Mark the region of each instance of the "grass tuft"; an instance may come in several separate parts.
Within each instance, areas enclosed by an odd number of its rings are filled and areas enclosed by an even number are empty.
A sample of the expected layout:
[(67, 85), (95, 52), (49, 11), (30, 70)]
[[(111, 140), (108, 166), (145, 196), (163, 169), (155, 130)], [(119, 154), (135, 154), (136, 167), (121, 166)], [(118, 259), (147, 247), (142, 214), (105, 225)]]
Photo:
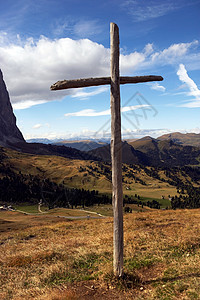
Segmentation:
[(122, 277), (117, 277), (112, 273), (114, 272), (110, 272), (105, 275), (104, 279), (111, 288), (116, 288), (120, 290), (123, 290), (132, 289), (139, 286), (141, 284), (141, 280), (138, 275), (131, 273), (127, 273), (125, 272)]

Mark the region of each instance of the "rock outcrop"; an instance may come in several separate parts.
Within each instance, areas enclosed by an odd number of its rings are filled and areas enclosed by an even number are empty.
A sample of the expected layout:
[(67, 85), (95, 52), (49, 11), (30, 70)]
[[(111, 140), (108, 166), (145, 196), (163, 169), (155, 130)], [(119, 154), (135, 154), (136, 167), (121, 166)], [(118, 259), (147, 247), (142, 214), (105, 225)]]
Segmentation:
[(21, 132), (17, 126), (16, 123), (16, 118), (13, 112), (12, 106), (11, 105), (9, 96), (3, 77), (2, 71), (0, 69), (0, 146), (7, 147), (12, 147), (13, 144), (20, 142), (25, 142), (25, 141)]

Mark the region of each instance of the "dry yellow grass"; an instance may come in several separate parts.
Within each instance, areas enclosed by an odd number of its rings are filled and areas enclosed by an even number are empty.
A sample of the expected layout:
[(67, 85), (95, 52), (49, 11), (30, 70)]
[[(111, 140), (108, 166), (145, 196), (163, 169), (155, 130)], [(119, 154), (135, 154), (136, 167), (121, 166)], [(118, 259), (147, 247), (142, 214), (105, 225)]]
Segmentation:
[(141, 212), (126, 215), (124, 219), (125, 259), (125, 278), (119, 281), (115, 280), (112, 274), (112, 218), (68, 221), (50, 216), (22, 216), (18, 213), (2, 212), (0, 216), (0, 230), (1, 234), (0, 241), (0, 299), (50, 299), (54, 300), (75, 299), (199, 299), (200, 287), (200, 210), (153, 211)]

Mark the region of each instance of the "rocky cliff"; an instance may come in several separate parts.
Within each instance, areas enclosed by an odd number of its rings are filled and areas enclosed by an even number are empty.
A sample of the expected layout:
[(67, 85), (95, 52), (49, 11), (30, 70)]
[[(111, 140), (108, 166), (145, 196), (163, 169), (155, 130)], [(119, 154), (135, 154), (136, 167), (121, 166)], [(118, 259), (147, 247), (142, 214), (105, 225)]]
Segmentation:
[(21, 142), (25, 142), (25, 141), (22, 134), (16, 124), (16, 118), (13, 112), (12, 106), (11, 105), (9, 96), (3, 77), (2, 71), (0, 69), (0, 146), (7, 147), (9, 147), (16, 143)]

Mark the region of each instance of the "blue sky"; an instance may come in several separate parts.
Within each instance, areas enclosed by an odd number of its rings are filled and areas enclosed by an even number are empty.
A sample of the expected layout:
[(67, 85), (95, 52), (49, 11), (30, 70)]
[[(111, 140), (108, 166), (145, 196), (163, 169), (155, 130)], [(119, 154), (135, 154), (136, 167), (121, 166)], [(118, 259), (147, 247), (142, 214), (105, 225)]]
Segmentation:
[(121, 75), (135, 76), (140, 75), (160, 75), (164, 77), (164, 82), (135, 84), (121, 86), (122, 122), (122, 132), (125, 139), (149, 135), (156, 137), (168, 132), (178, 131), (200, 133), (200, 28), (199, 24), (200, 6), (200, 0), (178, 0), (174, 1), (140, 0), (127, 0), (123, 1), (113, 0), (100, 1), (62, 0), (10, 0), (4, 1), (0, 0), (0, 67), (3, 73), (17, 120), (18, 125), (26, 139), (33, 138), (47, 138), (51, 139), (60, 138), (97, 138), (110, 137), (110, 95), (109, 86), (97, 87), (59, 91), (50, 91), (50, 86), (58, 80), (105, 76), (109, 76), (110, 65), (110, 21), (118, 24), (120, 32), (120, 69)]

